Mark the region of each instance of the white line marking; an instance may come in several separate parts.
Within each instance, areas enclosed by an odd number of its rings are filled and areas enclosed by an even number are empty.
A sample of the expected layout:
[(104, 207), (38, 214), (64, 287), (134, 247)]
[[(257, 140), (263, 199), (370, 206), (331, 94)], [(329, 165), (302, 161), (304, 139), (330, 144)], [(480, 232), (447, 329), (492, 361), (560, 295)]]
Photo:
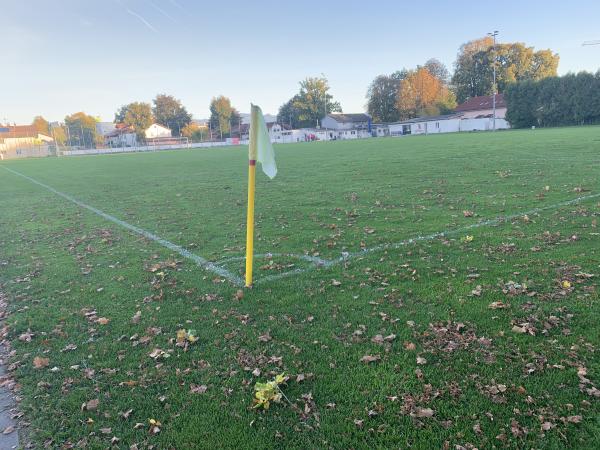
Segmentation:
[(222, 277), (239, 286), (244, 284), (242, 279), (223, 268), (199, 256), (192, 253), (184, 248), (145, 230), (123, 221), (100, 210), (84, 203), (74, 198), (32, 178), (6, 167), (1, 166), (6, 170), (48, 190), (61, 197), (104, 218), (105, 219), (155, 242), (169, 249), (178, 253), (182, 256), (193, 261), (199, 266)]
[(304, 269), (296, 269), (292, 271), (271, 275), (261, 278), (254, 283), (257, 284), (276, 280), (293, 275), (303, 273), (314, 269), (320, 266), (328, 268), (353, 258), (364, 256), (371, 253), (391, 249), (397, 249), (421, 241), (427, 241), (442, 237), (463, 233), (470, 230), (482, 227), (495, 225), (528, 215), (538, 214), (545, 211), (576, 204), (589, 199), (600, 198), (600, 193), (597, 193), (584, 196), (554, 204), (507, 216), (503, 216), (483, 221), (452, 230), (448, 230), (427, 235), (419, 236), (391, 244), (383, 244), (356, 252), (350, 253), (333, 260), (323, 260), (322, 264), (317, 265)]
[[(354, 258), (360, 257), (383, 250), (396, 249), (421, 241), (427, 241), (442, 237), (463, 233), (470, 230), (482, 227), (496, 225), (527, 215), (531, 215), (562, 207), (576, 204), (589, 199), (600, 198), (600, 193), (596, 193), (519, 213), (478, 222), (464, 227), (415, 237), (395, 243), (383, 244), (356, 252), (349, 253), (336, 259), (330, 260), (304, 255), (272, 253), (254, 255), (258, 257), (293, 257), (314, 263), (314, 265), (307, 268), (300, 268), (287, 272), (265, 276), (255, 281), (255, 285), (277, 280), (294, 275), (305, 273), (319, 267), (328, 268)], [(70, 196), (60, 192), (28, 176), (2, 166), (6, 170), (24, 178), (82, 207), (87, 209), (104, 218), (160, 244), (195, 262), (200, 266), (227, 279), (233, 283), (240, 286), (244, 284), (243, 280), (224, 268), (201, 257), (196, 255), (181, 247), (144, 230), (107, 214), (93, 207), (89, 206)], [(223, 259), (218, 263), (245, 260), (242, 256)]]

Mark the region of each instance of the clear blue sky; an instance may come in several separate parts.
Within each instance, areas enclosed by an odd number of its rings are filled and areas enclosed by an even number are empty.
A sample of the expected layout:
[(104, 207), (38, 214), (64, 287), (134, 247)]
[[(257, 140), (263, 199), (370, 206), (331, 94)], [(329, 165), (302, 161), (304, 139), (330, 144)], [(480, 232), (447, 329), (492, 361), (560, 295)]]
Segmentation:
[(158, 93), (168, 93), (178, 97), (196, 118), (207, 117), (210, 98), (220, 94), (227, 95), (241, 112), (248, 112), (250, 101), (261, 105), (265, 112), (276, 113), (279, 106), (298, 90), (298, 81), (308, 76), (327, 75), (332, 93), (347, 113), (364, 111), (366, 88), (376, 75), (415, 66), (434, 56), (451, 68), (460, 44), (495, 29), (500, 30), (500, 41), (521, 41), (538, 49), (549, 48), (561, 55), (559, 73), (600, 69), (600, 46), (581, 47), (582, 40), (600, 39), (600, 0), (510, 0), (491, 2), (455, 0), (422, 2), (394, 0), (267, 1), (125, 0), (3, 0), (0, 9), (0, 120), (28, 124), (34, 115), (41, 114), (50, 120), (62, 120), (66, 114), (82, 110), (110, 121), (119, 105), (134, 101), (149, 101)]

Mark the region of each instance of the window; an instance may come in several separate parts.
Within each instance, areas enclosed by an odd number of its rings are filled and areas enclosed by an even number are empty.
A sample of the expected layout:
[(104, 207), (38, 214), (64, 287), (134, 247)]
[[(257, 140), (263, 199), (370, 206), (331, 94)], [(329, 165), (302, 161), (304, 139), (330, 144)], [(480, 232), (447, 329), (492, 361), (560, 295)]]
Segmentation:
[(439, 122), (436, 122), (436, 128), (439, 129)]

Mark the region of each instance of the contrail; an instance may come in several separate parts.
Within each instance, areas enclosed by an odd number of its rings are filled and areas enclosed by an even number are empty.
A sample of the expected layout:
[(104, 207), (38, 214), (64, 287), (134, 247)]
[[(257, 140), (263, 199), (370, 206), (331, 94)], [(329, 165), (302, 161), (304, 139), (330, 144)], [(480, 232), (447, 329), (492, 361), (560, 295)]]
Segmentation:
[(151, 5), (158, 11), (163, 15), (172, 21), (176, 23), (178, 21), (170, 15), (168, 13), (153, 2), (150, 2)]
[(149, 22), (140, 15), (129, 9), (126, 9), (127, 12), (131, 15), (132, 15), (138, 19), (148, 28), (152, 31), (156, 33), (158, 32), (158, 30), (152, 26)]

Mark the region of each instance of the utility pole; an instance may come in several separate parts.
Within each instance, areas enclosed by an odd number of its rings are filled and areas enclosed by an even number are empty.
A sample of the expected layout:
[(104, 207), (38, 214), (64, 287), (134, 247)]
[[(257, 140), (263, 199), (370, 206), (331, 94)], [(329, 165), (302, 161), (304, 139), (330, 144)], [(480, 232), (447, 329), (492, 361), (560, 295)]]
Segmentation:
[(488, 33), (488, 37), (489, 36), (493, 37), (493, 51), (494, 55), (493, 66), (493, 120), (493, 131), (496, 131), (496, 90), (497, 92), (496, 85), (496, 63), (497, 59), (496, 48), (496, 38), (499, 33), (496, 29), (493, 33)]

